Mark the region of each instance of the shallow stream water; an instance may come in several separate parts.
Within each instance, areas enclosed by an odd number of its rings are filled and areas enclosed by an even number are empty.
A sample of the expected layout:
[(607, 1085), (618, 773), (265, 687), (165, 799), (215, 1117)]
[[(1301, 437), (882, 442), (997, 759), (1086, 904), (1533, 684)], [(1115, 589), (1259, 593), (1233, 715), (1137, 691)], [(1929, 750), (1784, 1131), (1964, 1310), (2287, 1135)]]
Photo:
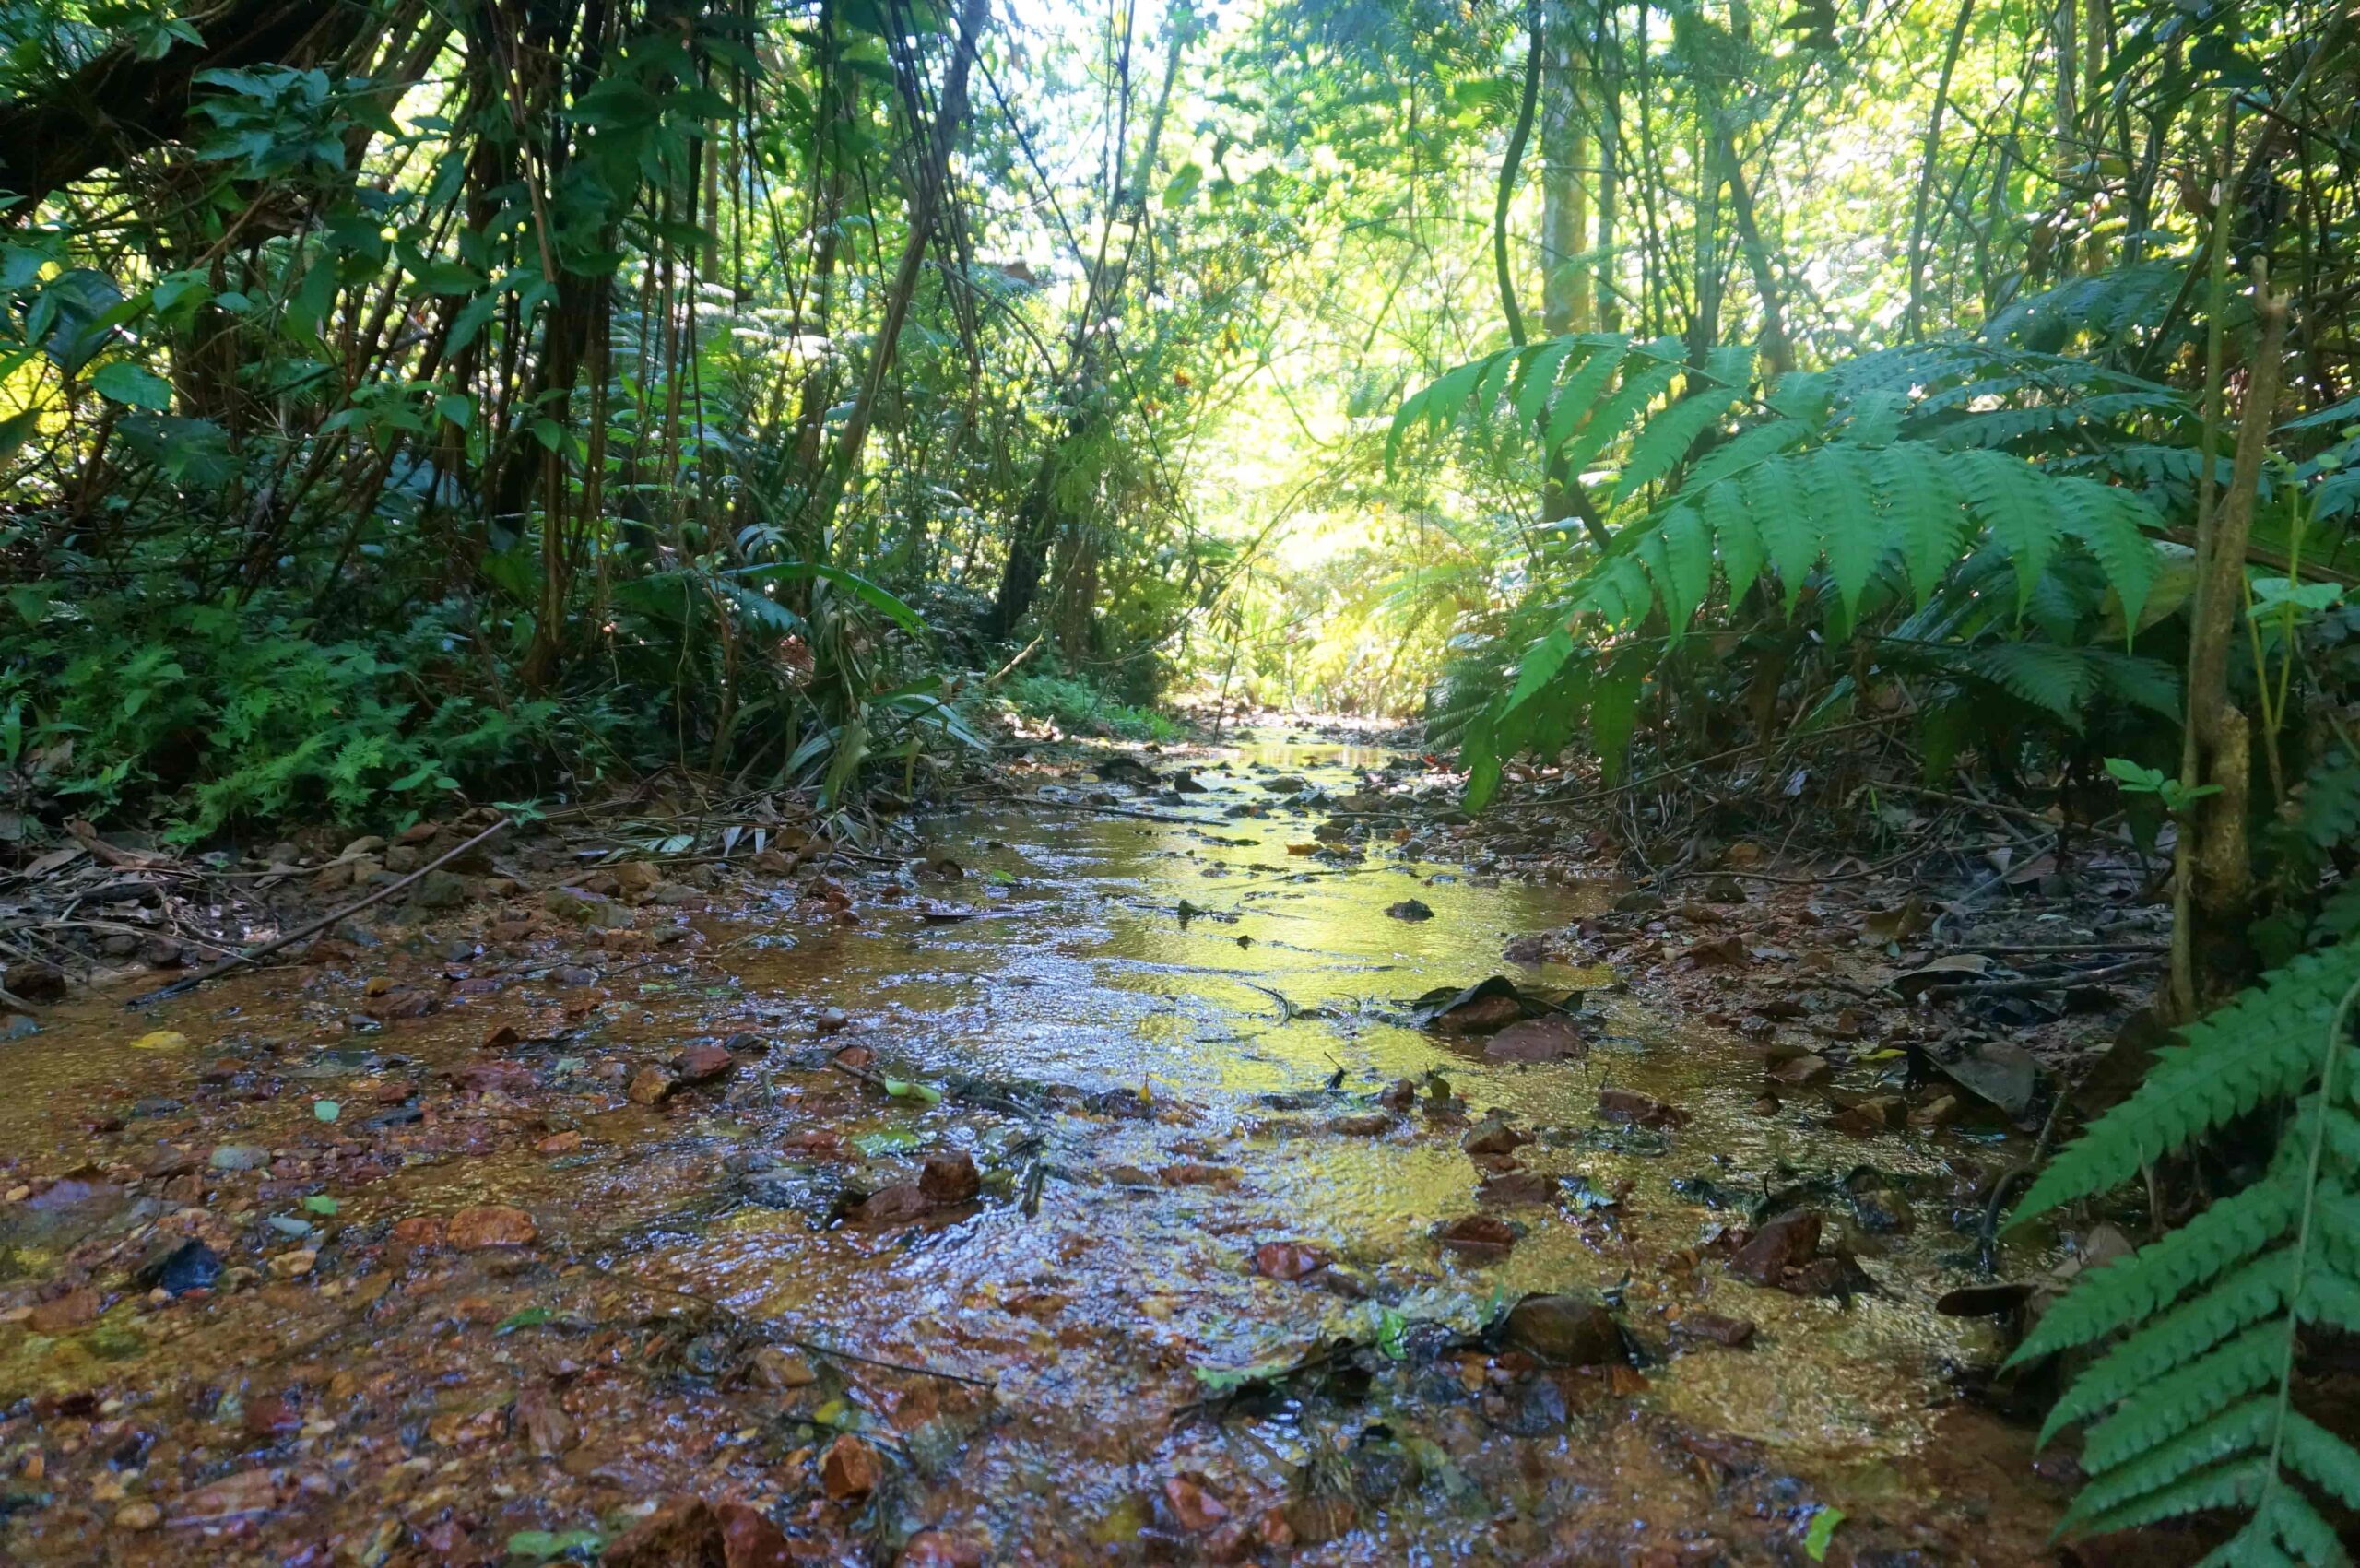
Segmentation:
[[(137, 1021), (100, 1000), (61, 1008), (41, 1035), (0, 1046), (0, 1142), (28, 1173), (146, 1162), (157, 1148), (257, 1145), (288, 1164), (214, 1197), (216, 1224), (253, 1233), (254, 1286), (163, 1307), (129, 1290), (77, 1331), (0, 1327), (0, 1454), (18, 1456), (0, 1550), (30, 1562), (500, 1561), (516, 1531), (607, 1529), (667, 1491), (742, 1494), (773, 1510), (813, 1561), (891, 1559), (912, 1538), (997, 1562), (1255, 1559), (1315, 1562), (1800, 1562), (1816, 1517), (1829, 1562), (2042, 1562), (2059, 1494), (2035, 1478), (2026, 1439), (1952, 1391), (1948, 1369), (1992, 1355), (1988, 1328), (1931, 1312), (1969, 1242), (1949, 1225), (1994, 1149), (1957, 1133), (1836, 1139), (1802, 1108), (1758, 1112), (1761, 1060), (1732, 1037), (1618, 995), (1609, 973), (1507, 962), (1504, 949), (1596, 909), (1611, 890), (1504, 884), (1419, 855), (1414, 831), (1369, 833), (1357, 858), (1293, 853), (1384, 758), (1370, 750), (1268, 741), (1195, 760), (1207, 793), (1142, 807), (1197, 825), (1009, 805), (927, 821), (924, 858), (843, 878), (859, 924), (809, 918), (784, 889), (716, 895), (693, 941), (602, 962), (592, 1011), (511, 1053), (535, 1070), (534, 1093), (478, 1097), (374, 1134), (357, 1125), (385, 1082), (427, 1084), (478, 1055), (489, 1023), (585, 994), (560, 983), (566, 938), (449, 958), (447, 932), (388, 931), (385, 957), (242, 978)], [(1729, 1277), (1708, 1244), (1764, 1195), (1863, 1167), (1909, 1198), (1909, 1233), (1856, 1236), (1873, 1292), (1798, 1297)], [(1407, 1021), (1413, 997), (1496, 973), (1600, 1015), (1587, 1061), (1511, 1066)], [(1545, 1373), (1472, 1338), (1507, 1301), (1536, 1292), (1599, 1292), (1631, 1332), (1630, 1363)], [(97, 1197), (0, 1209), (0, 1287), (112, 1233), (132, 1252), (170, 1207), (87, 1172)], [(1500, 1211), (1524, 1231), (1503, 1260), (1438, 1247), (1434, 1227), (1478, 1210), (1466, 1126), (1495, 1109), (1538, 1137), (1516, 1158), (1560, 1183), (1556, 1201)], [(832, 1220), (843, 1196), (963, 1149), (985, 1177), (981, 1203), (921, 1223), (871, 1227)], [(529, 1250), (407, 1262), (383, 1240), (396, 1220), (490, 1203), (522, 1208), (539, 1232)], [(687, 1333), (706, 1323), (857, 1352), (808, 1390), (757, 1389)], [(1290, 1362), (1340, 1335), (1401, 1350), (1363, 1385), (1302, 1381), (1238, 1405), (1198, 1406), (1225, 1371)], [(763, 1038), (723, 1089), (630, 1104), (611, 1066), (748, 1034)], [(438, 1012), (372, 1033), (348, 1033), (352, 989), (400, 960), (455, 988)], [(874, 1432), (892, 1476), (867, 1503), (819, 1500), (809, 1457), (832, 1428)], [(1463, 1102), (1457, 1116), (1406, 1114), (1375, 1137), (1332, 1129), (1401, 1079)], [(579, 1441), (537, 1456), (516, 1439), (518, 1388), (560, 1387)], [(276, 1466), (272, 1507), (209, 1518), (174, 1501), (197, 1484)], [(165, 1441), (139, 1464), (89, 1467), (58, 1437), (145, 1420)], [(327, 1193), (305, 1278), (273, 1279), (266, 1225)], [(953, 1090), (941, 1104), (883, 1097), (823, 1060), (849, 1042), (880, 1072)], [(1634, 1089), (1687, 1114), (1670, 1132), (1600, 1120), (1601, 1088)], [(1706, 1310), (1759, 1326), (1748, 1348), (1677, 1345), (1678, 1317)], [(1257, 1247), (1293, 1242), (1335, 1261), (1308, 1284), (1257, 1274)], [(691, 1314), (659, 1377), (629, 1382), (651, 1317)], [(340, 1186), (324, 1149), (384, 1143), (382, 1178)], [(298, 1419), (257, 1434), (223, 1394), (289, 1399)], [(106, 1521), (153, 1495), (166, 1522), (129, 1534)], [(456, 1557), (418, 1546), (444, 1519), (462, 1520)], [(184, 1053), (132, 1048), (146, 1030), (184, 1033)], [(611, 1351), (626, 1302), (643, 1338)], [(549, 1131), (580, 1132), (577, 1150), (542, 1153)]]

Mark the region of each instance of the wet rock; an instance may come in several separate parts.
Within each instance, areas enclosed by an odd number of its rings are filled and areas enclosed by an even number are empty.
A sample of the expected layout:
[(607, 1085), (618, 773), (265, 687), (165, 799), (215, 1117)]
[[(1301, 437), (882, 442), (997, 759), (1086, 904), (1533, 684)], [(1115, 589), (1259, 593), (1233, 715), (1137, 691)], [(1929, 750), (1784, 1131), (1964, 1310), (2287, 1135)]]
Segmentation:
[(950, 1207), (971, 1203), (979, 1197), (981, 1188), (980, 1174), (970, 1154), (962, 1150), (952, 1154), (929, 1158), (923, 1166), (918, 1184), (921, 1192), (928, 1202), (938, 1207)]
[(531, 1216), (523, 1209), (508, 1206), (490, 1205), (463, 1208), (451, 1217), (444, 1231), (450, 1246), (463, 1251), (525, 1246), (537, 1240), (537, 1226)]
[(208, 1162), (213, 1170), (224, 1172), (246, 1172), (261, 1169), (270, 1162), (269, 1151), (260, 1146), (226, 1144), (216, 1147), (212, 1151)]
[(713, 1082), (729, 1074), (736, 1066), (735, 1059), (724, 1046), (709, 1043), (698, 1043), (685, 1048), (673, 1060), (672, 1068), (681, 1083), (692, 1085)]
[(132, 1532), (144, 1532), (160, 1527), (164, 1516), (162, 1509), (152, 1502), (136, 1501), (125, 1504), (115, 1512), (112, 1522), (117, 1529)]
[(316, 1262), (317, 1255), (315, 1250), (304, 1249), (271, 1256), (266, 1265), (272, 1277), (282, 1280), (298, 1279), (311, 1273)]
[(408, 897), (410, 905), (422, 911), (442, 912), (462, 907), (471, 900), (471, 890), (466, 879), (449, 871), (438, 869), (427, 872), (414, 887)]
[(10, 963), (0, 973), (0, 986), (24, 1001), (37, 1003), (54, 1002), (65, 995), (68, 984), (65, 974), (56, 966), (39, 960)]
[(532, 1090), (537, 1084), (537, 1076), (531, 1067), (519, 1061), (468, 1062), (453, 1073), (454, 1081), (460, 1089), (479, 1094), (493, 1092), (514, 1094)]
[(631, 926), (633, 918), (629, 909), (602, 895), (579, 888), (563, 888), (551, 890), (545, 898), (545, 906), (550, 914), (569, 922), (593, 929), (622, 929)]
[(143, 1291), (159, 1289), (175, 1297), (192, 1290), (212, 1288), (223, 1268), (219, 1256), (201, 1241), (188, 1237), (148, 1256), (133, 1273), (131, 1280), (134, 1287)]
[(763, 1346), (754, 1351), (750, 1362), (752, 1376), (758, 1385), (774, 1392), (785, 1392), (809, 1386), (818, 1382), (818, 1373), (803, 1353), (785, 1347)]
[(1395, 1080), (1379, 1095), (1379, 1102), (1391, 1111), (1405, 1112), (1414, 1107), (1418, 1094), (1418, 1087), (1414, 1081), (1407, 1078)]
[(1906, 1126), (1907, 1120), (1907, 1105), (1898, 1096), (1881, 1095), (1870, 1097), (1837, 1114), (1830, 1122), (1835, 1130), (1856, 1138), (1871, 1137)]
[(679, 1086), (679, 1080), (668, 1068), (654, 1064), (648, 1064), (639, 1068), (631, 1077), (626, 1088), (626, 1096), (633, 1103), (649, 1106), (659, 1104), (668, 1098)]
[(1553, 1178), (1539, 1172), (1519, 1171), (1495, 1174), (1485, 1179), (1478, 1188), (1478, 1201), (1487, 1206), (1525, 1206), (1550, 1203), (1555, 1196), (1557, 1184)]
[(1234, 1186), (1241, 1178), (1241, 1173), (1233, 1167), (1192, 1161), (1184, 1161), (1166, 1166), (1158, 1173), (1161, 1184), (1169, 1186)]
[(1516, 1242), (1518, 1233), (1509, 1223), (1491, 1216), (1476, 1214), (1447, 1221), (1435, 1231), (1435, 1239), (1445, 1247), (1478, 1262), (1493, 1262), (1504, 1258)]
[(1586, 1059), (1590, 1050), (1589, 1043), (1574, 1020), (1558, 1015), (1515, 1022), (1487, 1042), (1483, 1055), (1490, 1061), (1537, 1063)]
[(1511, 1126), (1503, 1116), (1495, 1113), (1486, 1117), (1463, 1136), (1461, 1141), (1462, 1149), (1471, 1155), (1505, 1155), (1532, 1141), (1531, 1137)]
[(1330, 1130), (1346, 1136), (1363, 1137), (1381, 1136), (1390, 1131), (1395, 1124), (1395, 1118), (1388, 1113), (1375, 1112), (1344, 1115), (1331, 1119), (1327, 1125)]
[(442, 1247), (447, 1240), (447, 1227), (442, 1218), (431, 1216), (410, 1216), (397, 1222), (391, 1229), (389, 1239), (397, 1245), (414, 1250), (432, 1250)]
[(1294, 1243), (1275, 1242), (1264, 1244), (1257, 1248), (1254, 1257), (1256, 1271), (1263, 1277), (1280, 1281), (1297, 1281), (1328, 1267), (1330, 1260), (1326, 1255), (1309, 1246)]
[(1670, 1105), (1634, 1091), (1611, 1088), (1599, 1091), (1598, 1098), (1599, 1114), (1606, 1119), (1645, 1127), (1671, 1130), (1685, 1126), (1688, 1121), (1686, 1114)]
[(599, 1561), (603, 1568), (726, 1568), (722, 1525), (713, 1507), (701, 1498), (678, 1498), (668, 1501), (608, 1545)]
[(1806, 1087), (1823, 1082), (1833, 1075), (1833, 1066), (1826, 1058), (1811, 1053), (1800, 1053), (1771, 1061), (1766, 1069), (1767, 1075), (1777, 1082), (1791, 1087)]
[(1398, 902), (1387, 907), (1385, 913), (1390, 917), (1406, 922), (1416, 923), (1433, 919), (1434, 913), (1432, 908), (1421, 901), (1414, 898)]
[(1661, 895), (1646, 890), (1635, 890), (1619, 895), (1613, 902), (1611, 907), (1618, 914), (1646, 914), (1658, 912), (1665, 907), (1665, 901)]
[(1708, 1343), (1740, 1350), (1750, 1345), (1756, 1332), (1756, 1325), (1752, 1320), (1706, 1312), (1697, 1312), (1686, 1315), (1675, 1324), (1672, 1331), (1675, 1340), (1686, 1343)]
[(581, 1149), (584, 1144), (584, 1135), (577, 1130), (566, 1130), (543, 1138), (535, 1145), (536, 1151), (544, 1156), (552, 1157), (573, 1153)]
[(1210, 1530), (1230, 1516), (1230, 1510), (1225, 1502), (1208, 1486), (1201, 1475), (1191, 1472), (1168, 1477), (1163, 1483), (1163, 1494), (1174, 1519), (1182, 1530), (1193, 1534)]
[(1568, 1294), (1528, 1294), (1510, 1310), (1502, 1331), (1504, 1342), (1553, 1364), (1572, 1366), (1619, 1364), (1624, 1360), (1621, 1330), (1611, 1312), (1597, 1300)]
[(554, 967), (548, 975), (551, 983), (560, 987), (578, 988), (596, 984), (600, 977), (596, 970), (580, 964)]
[(934, 1206), (917, 1183), (903, 1183), (884, 1188), (869, 1196), (852, 1209), (849, 1217), (867, 1224), (885, 1224), (904, 1223), (922, 1218)]
[(777, 1525), (752, 1505), (738, 1501), (726, 1501), (716, 1505), (715, 1512), (720, 1521), (724, 1568), (790, 1568), (796, 1562), (786, 1537)]
[(53, 1335), (66, 1333), (88, 1326), (99, 1317), (104, 1300), (96, 1288), (83, 1288), (37, 1304), (27, 1321), (29, 1329), (37, 1334)]
[(277, 1484), (270, 1469), (256, 1468), (234, 1474), (186, 1494), (171, 1515), (175, 1522), (209, 1523), (266, 1512), (277, 1504)]
[(1738, 878), (1725, 874), (1707, 879), (1700, 894), (1705, 902), (1717, 904), (1737, 904), (1748, 902), (1748, 895), (1742, 881)]
[(854, 1434), (843, 1432), (833, 1441), (821, 1457), (821, 1482), (828, 1498), (840, 1501), (867, 1496), (882, 1483), (882, 1464), (875, 1449)]
[(1787, 1271), (1807, 1263), (1818, 1248), (1823, 1221), (1817, 1212), (1805, 1210), (1788, 1213), (1765, 1222), (1729, 1260), (1729, 1271), (1757, 1284), (1775, 1287), (1783, 1285)]

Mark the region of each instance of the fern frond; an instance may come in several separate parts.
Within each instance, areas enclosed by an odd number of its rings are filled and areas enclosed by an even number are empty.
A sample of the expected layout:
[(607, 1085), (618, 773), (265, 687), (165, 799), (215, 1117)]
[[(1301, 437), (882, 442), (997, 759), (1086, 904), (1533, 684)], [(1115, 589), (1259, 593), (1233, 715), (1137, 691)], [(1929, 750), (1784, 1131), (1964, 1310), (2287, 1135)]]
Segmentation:
[(1717, 348), (1708, 355), (1704, 370), (1688, 373), (1688, 395), (1661, 415), (1648, 421), (1631, 445), (1611, 499), (1621, 501), (1666, 473), (1687, 454), (1697, 439), (1740, 400), (1755, 358), (1752, 346)]
[(2088, 1343), (2119, 1327), (2147, 1318), (2184, 1294), (2257, 1254), (2286, 1233), (2298, 1216), (2301, 1195), (2290, 1176), (2273, 1175), (2215, 1203), (2173, 1232), (2128, 1257), (2085, 1274), (2076, 1287), (2045, 1315), (2010, 1360), (2018, 1365), (2073, 1346)]
[(2182, 1031), (2183, 1044), (2165, 1049), (2132, 1097), (2093, 1125), (2037, 1177), (2017, 1214), (2020, 1220), (2128, 1180), (2143, 1164), (2271, 1099), (2290, 1098), (2299, 1092), (2319, 1061), (2321, 1039), (2345, 991), (2360, 979), (2360, 944), (2300, 956), (2218, 1012)]
[(1976, 650), (1967, 661), (1975, 672), (2026, 702), (2044, 709), (2078, 730), (2081, 711), (2096, 681), (2091, 667), (2079, 650), (2046, 643), (2011, 642), (1997, 643)]
[(2296, 1257), (2291, 1251), (2280, 1249), (2236, 1269), (2204, 1293), (2177, 1307), (2130, 1336), (2078, 1378), (2049, 1413), (2040, 1434), (2044, 1443), (2068, 1424), (2112, 1406), (2215, 1347), (2230, 1336), (2283, 1309), (2295, 1290)]
[(2085, 1435), (2081, 1465), (2088, 1474), (2101, 1474), (2187, 1429), (2207, 1410), (2226, 1408), (2232, 1401), (2274, 1383), (2283, 1369), (2284, 1337), (2282, 1326), (2267, 1321), (2248, 1329), (2154, 1387), (2128, 1398), (2112, 1413), (2092, 1425)]
[(2360, 1455), (2349, 1444), (2297, 1411), (2287, 1411), (2281, 1452), (2289, 1468), (2348, 1506), (2360, 1510)]
[(2160, 1520), (2207, 1510), (2252, 1506), (2263, 1494), (2271, 1471), (2265, 1459), (2248, 1458), (2220, 1465), (2188, 1477), (2175, 1484), (2113, 1509), (2080, 1519), (2076, 1525), (2081, 1533), (2094, 1535), (2130, 1529)]
[(2265, 1447), (2275, 1424), (2276, 1406), (2273, 1398), (2256, 1397), (2242, 1399), (2168, 1441), (2142, 1453), (2137, 1459), (2093, 1480), (2079, 1492), (2062, 1522), (2069, 1528), (2084, 1519), (2119, 1508), (2142, 1497), (2169, 1486), (2193, 1472)]

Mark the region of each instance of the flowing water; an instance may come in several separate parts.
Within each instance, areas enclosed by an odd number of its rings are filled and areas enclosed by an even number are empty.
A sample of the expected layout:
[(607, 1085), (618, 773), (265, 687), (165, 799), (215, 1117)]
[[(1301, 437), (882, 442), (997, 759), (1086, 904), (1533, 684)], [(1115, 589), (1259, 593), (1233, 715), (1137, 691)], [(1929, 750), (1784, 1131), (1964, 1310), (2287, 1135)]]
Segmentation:
[[(747, 1497), (786, 1525), (798, 1560), (910, 1561), (1768, 1562), (2038, 1562), (2059, 1494), (2034, 1475), (2026, 1440), (1951, 1391), (1947, 1370), (1993, 1354), (1988, 1329), (1929, 1310), (1971, 1243), (1950, 1224), (2000, 1150), (1962, 1134), (1836, 1138), (1804, 1110), (1757, 1111), (1760, 1061), (1735, 1041), (1617, 994), (1607, 973), (1508, 963), (1504, 949), (1596, 908), (1606, 890), (1505, 884), (1422, 857), (1415, 833), (1377, 831), (1359, 858), (1294, 853), (1329, 812), (1264, 786), (1292, 774), (1331, 799), (1359, 791), (1378, 753), (1270, 741), (1204, 758), (1206, 793), (1151, 808), (1194, 825), (1009, 806), (927, 821), (926, 856), (844, 878), (857, 925), (759, 883), (715, 896), (688, 941), (584, 959), (578, 935), (470, 942), (484, 921), (388, 930), (383, 950), (230, 982), (148, 1019), (85, 1001), (1, 1051), (0, 1143), (20, 1178), (79, 1175), (0, 1209), (0, 1288), (32, 1301), (68, 1260), (107, 1290), (101, 1316), (55, 1332), (0, 1326), (0, 1456), (15, 1466), (0, 1562), (499, 1561), (518, 1531), (608, 1530), (666, 1492)], [(1727, 1274), (1710, 1242), (1770, 1189), (1804, 1187), (1844, 1220), (1842, 1178), (1863, 1166), (1916, 1222), (1904, 1235), (1847, 1227), (1876, 1290), (1838, 1300), (1756, 1288)], [(1587, 1061), (1509, 1066), (1409, 1022), (1410, 999), (1497, 973), (1550, 997), (1581, 990), (1600, 1020)], [(1437, 1246), (1434, 1226), (1478, 1211), (1466, 1126), (1494, 1108), (1539, 1137), (1516, 1157), (1560, 1183), (1555, 1201), (1498, 1211), (1524, 1231), (1503, 1259)], [(1553, 1372), (1475, 1333), (1520, 1293), (1599, 1292), (1630, 1332), (1628, 1362)], [(963, 1149), (984, 1174), (983, 1198), (913, 1224), (844, 1222), (844, 1201)], [(253, 1282), (165, 1304), (120, 1280), (163, 1240), (202, 1233)], [(460, 1254), (405, 1250), (395, 1222), (491, 1203), (525, 1209), (538, 1232), (530, 1247)], [(620, 1093), (633, 1067), (727, 1037), (741, 1052), (727, 1080), (643, 1107)], [(226, 1143), (273, 1157), (183, 1206), (126, 1175)], [(813, 1456), (841, 1430), (864, 1432), (886, 1458), (874, 1495), (827, 1501)], [(558, 1020), (498, 1054), (533, 1075), (479, 1094), (448, 1087), (501, 1020)], [(354, 1027), (360, 995), (386, 976), (444, 990), (441, 1010), (378, 1031)], [(1221, 1373), (1291, 1362), (1342, 1336), (1351, 1376), (1301, 1376), (1229, 1403)], [(1332, 1127), (1402, 1079), (1459, 1105), (1356, 1136)], [(843, 1350), (804, 1387), (749, 1374), (745, 1351), (761, 1338)], [(1601, 1121), (1601, 1088), (1636, 1090), (1687, 1113), (1676, 1131)], [(941, 1104), (889, 1097), (827, 1064), (848, 1043), (880, 1074), (950, 1088)], [(1682, 1346), (1672, 1325), (1701, 1311), (1756, 1323), (1750, 1347)], [(1256, 1249), (1277, 1241), (1334, 1260), (1304, 1281), (1257, 1273)], [(564, 1430), (542, 1441), (530, 1391), (552, 1390)], [(369, 1125), (407, 1086), (424, 1115)], [(259, 1490), (260, 1506), (218, 1507), (230, 1481)], [(186, 1047), (135, 1048), (148, 1029), (184, 1034)], [(1414, 897), (1433, 919), (1386, 914)]]

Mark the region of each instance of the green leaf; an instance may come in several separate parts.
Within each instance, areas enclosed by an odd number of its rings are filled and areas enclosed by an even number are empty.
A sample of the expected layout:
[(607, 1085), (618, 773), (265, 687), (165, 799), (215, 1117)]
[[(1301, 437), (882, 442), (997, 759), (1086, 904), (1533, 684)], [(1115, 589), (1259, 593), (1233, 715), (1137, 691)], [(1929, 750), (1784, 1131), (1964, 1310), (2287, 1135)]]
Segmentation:
[(117, 360), (100, 367), (90, 377), (91, 387), (103, 396), (117, 403), (160, 411), (170, 410), (171, 397), (170, 385), (163, 379), (132, 361)]
[(339, 1208), (338, 1200), (326, 1195), (311, 1195), (301, 1200), (301, 1206), (306, 1212), (319, 1216), (332, 1217), (337, 1214)]
[(543, 1326), (552, 1321), (555, 1315), (552, 1309), (545, 1305), (536, 1305), (517, 1311), (500, 1321), (495, 1326), (495, 1334), (504, 1335), (522, 1328)]
[(322, 1099), (313, 1102), (313, 1112), (318, 1122), (333, 1124), (340, 1118), (341, 1107), (338, 1102)]
[(933, 1105), (942, 1103), (943, 1094), (940, 1089), (926, 1083), (896, 1079), (889, 1077), (881, 1079), (885, 1092), (891, 1097)]
[(1822, 1506), (1814, 1512), (1806, 1531), (1803, 1542), (1805, 1555), (1813, 1562), (1823, 1562), (1832, 1543), (1835, 1531), (1847, 1516), (1845, 1511), (1830, 1506)]

